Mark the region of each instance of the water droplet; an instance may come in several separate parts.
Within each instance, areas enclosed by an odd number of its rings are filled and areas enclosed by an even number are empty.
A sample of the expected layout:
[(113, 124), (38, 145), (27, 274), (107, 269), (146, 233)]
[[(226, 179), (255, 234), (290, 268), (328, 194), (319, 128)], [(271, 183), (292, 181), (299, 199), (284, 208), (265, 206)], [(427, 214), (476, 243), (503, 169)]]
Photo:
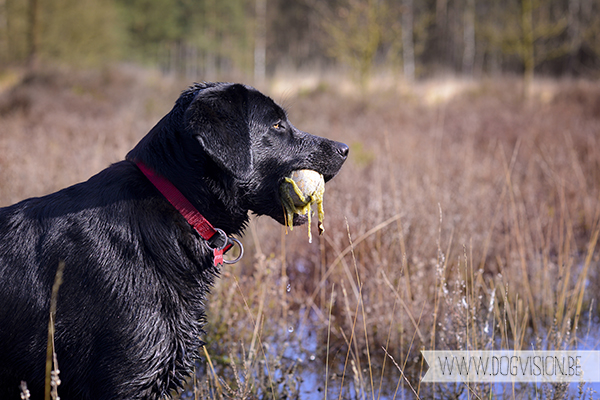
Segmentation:
[(316, 357), (313, 353), (312, 355), (310, 355), (309, 359), (311, 360), (309, 361), (313, 361), (317, 358)]
[(291, 290), (291, 284), (288, 283), (286, 289), (287, 292), (289, 293)]
[(292, 333), (294, 330), (293, 326), (289, 326), (288, 328), (288, 332)]

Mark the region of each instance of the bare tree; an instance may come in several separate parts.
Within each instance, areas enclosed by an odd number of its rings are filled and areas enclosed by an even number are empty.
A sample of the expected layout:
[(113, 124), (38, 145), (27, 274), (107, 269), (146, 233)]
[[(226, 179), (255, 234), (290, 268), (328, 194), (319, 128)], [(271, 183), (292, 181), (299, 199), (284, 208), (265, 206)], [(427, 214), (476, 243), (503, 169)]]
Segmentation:
[(535, 64), (534, 43), (533, 18), (533, 5), (532, 0), (522, 0), (521, 7), (521, 27), (522, 31), (521, 50), (520, 52), (524, 63), (524, 96), (528, 97), (530, 93), (534, 75)]
[(264, 83), (266, 75), (266, 36), (267, 20), (266, 16), (267, 6), (267, 0), (256, 0), (255, 9), (256, 16), (255, 17), (255, 33), (254, 56), (254, 82), (256, 86), (261, 87)]
[(435, 44), (436, 52), (438, 53), (437, 62), (445, 63), (447, 59), (446, 51), (446, 47), (447, 15), (447, 0), (436, 0), (435, 17)]
[(475, 62), (476, 43), (475, 40), (475, 0), (466, 0), (465, 8), (463, 13), (464, 19), (464, 25), (463, 32), (464, 44), (462, 64), (462, 70), (464, 75), (472, 76)]
[(39, 0), (29, 0), (28, 21), (28, 30), (27, 34), (28, 42), (28, 66), (30, 70), (34, 70), (37, 68), (40, 37), (40, 4)]
[(413, 0), (403, 0), (404, 10), (402, 14), (402, 33), (404, 74), (406, 80), (410, 82), (414, 81), (415, 75), (415, 57), (413, 33), (414, 25), (414, 13)]

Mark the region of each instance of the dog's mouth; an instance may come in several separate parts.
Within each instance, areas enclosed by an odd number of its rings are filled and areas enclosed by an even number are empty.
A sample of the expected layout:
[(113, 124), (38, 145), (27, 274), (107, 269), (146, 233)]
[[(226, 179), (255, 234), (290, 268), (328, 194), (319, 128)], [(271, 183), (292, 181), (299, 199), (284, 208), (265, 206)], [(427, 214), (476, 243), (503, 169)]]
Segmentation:
[(324, 216), (323, 207), (323, 199), (325, 188), (325, 178), (319, 173), (313, 170), (303, 169), (305, 170), (295, 170), (285, 177), (280, 184), (279, 191), (280, 199), (283, 206), (285, 226), (286, 224), (292, 231), (294, 226), (308, 223), (308, 230), (309, 242), (312, 241), (311, 229), (310, 225), (313, 208), (316, 206), (318, 218), (318, 226), (319, 234), (322, 234), (324, 230), (323, 223)]

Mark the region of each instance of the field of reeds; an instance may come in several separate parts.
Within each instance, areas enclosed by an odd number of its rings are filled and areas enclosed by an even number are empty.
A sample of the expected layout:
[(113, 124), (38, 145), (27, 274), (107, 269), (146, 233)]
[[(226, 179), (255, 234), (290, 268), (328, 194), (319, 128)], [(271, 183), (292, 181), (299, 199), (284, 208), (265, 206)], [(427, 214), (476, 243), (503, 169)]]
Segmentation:
[[(307, 226), (289, 231), (266, 217), (253, 219), (243, 239), (247, 254), (240, 263), (225, 267), (210, 296), (205, 349), (182, 399), (251, 399), (552, 398), (599, 398), (595, 386), (555, 384), (428, 384), (419, 382), (427, 369), (420, 350), (576, 349), (599, 350), (600, 245), (600, 84), (584, 80), (537, 81), (526, 99), (519, 79), (503, 77), (478, 81), (434, 80), (408, 85), (390, 79), (374, 80), (369, 88), (358, 89), (345, 82), (327, 77), (320, 79), (274, 79), (263, 91), (285, 106), (292, 122), (300, 129), (349, 144), (350, 159), (325, 191), (325, 234), (308, 243)], [(17, 71), (0, 78), (0, 206), (44, 194), (83, 180), (120, 158), (169, 110), (181, 90), (191, 83), (130, 67), (115, 67), (97, 71), (48, 71), (22, 80)]]

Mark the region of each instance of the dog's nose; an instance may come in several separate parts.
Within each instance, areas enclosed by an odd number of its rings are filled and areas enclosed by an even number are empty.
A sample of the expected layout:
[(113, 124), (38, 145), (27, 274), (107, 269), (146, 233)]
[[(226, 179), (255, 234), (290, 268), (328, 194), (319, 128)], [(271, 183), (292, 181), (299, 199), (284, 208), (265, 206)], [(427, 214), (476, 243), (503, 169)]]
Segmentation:
[(346, 144), (342, 143), (336, 143), (336, 149), (343, 159), (346, 159), (348, 155), (349, 151), (349, 147)]

